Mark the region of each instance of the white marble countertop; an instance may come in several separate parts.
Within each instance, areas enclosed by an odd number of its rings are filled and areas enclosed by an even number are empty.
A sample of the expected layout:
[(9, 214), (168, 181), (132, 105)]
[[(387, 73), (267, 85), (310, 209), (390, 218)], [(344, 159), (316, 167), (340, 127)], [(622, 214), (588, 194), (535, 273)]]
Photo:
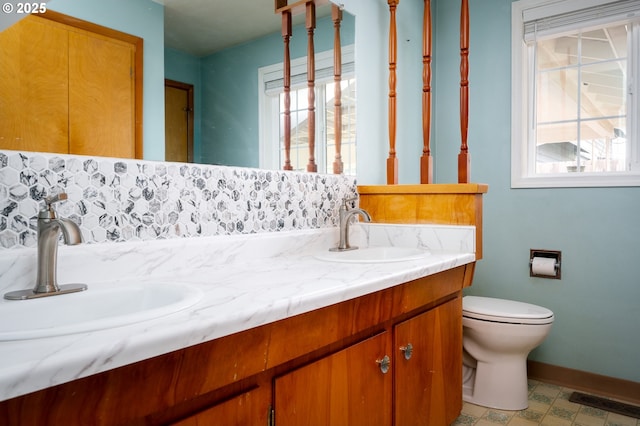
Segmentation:
[[(159, 318), (110, 329), (37, 339), (0, 342), (0, 401), (170, 352), (388, 288), (392, 286), (475, 261), (475, 228), (466, 226), (408, 225), (372, 225), (352, 225), (351, 241), (362, 246), (391, 245), (429, 249), (431, 254), (423, 259), (388, 263), (334, 263), (316, 259), (314, 254), (336, 245), (337, 228), (281, 233), (183, 239), (148, 242), (86, 245), (82, 248), (59, 247), (59, 283), (84, 281), (91, 288), (135, 283), (153, 286), (158, 283), (181, 283), (200, 288), (203, 298), (192, 307)], [(33, 287), (35, 255), (33, 250), (24, 249), (4, 253), (0, 262), (0, 292)], [(0, 310), (5, 303), (30, 303), (2, 300)]]

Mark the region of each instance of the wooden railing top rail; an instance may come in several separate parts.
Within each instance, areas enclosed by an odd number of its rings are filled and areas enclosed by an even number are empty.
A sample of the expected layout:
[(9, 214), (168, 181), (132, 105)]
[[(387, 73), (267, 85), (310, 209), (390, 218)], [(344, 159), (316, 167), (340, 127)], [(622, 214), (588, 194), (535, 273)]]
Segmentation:
[(306, 7), (307, 3), (313, 3), (317, 6), (328, 4), (330, 0), (299, 0), (295, 1), (287, 0), (275, 0), (275, 12), (276, 14), (288, 11), (295, 15), (301, 14), (306, 12)]
[(358, 185), (358, 194), (378, 194), (382, 193), (393, 194), (399, 194), (401, 193), (410, 194), (482, 194), (488, 192), (488, 185), (477, 183), (468, 183), (464, 184), (432, 184), (428, 185), (420, 184), (379, 185)]

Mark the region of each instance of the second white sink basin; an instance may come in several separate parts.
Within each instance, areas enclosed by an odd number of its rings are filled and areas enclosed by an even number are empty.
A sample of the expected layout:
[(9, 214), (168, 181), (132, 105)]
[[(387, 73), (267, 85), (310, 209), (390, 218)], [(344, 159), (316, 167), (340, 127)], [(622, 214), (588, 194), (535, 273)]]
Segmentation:
[(27, 300), (14, 301), (4, 300), (0, 303), (0, 341), (21, 340), (56, 336), (112, 328), (156, 318), (174, 313), (193, 305), (202, 298), (202, 292), (198, 289), (187, 285), (164, 283), (147, 284), (89, 285), (88, 290), (80, 292)]
[(429, 251), (425, 249), (388, 246), (381, 246), (379, 247), (372, 247), (360, 248), (353, 250), (338, 252), (328, 251), (317, 254), (315, 257), (321, 260), (334, 262), (357, 263), (377, 263), (396, 262), (414, 260), (424, 258), (430, 255)]

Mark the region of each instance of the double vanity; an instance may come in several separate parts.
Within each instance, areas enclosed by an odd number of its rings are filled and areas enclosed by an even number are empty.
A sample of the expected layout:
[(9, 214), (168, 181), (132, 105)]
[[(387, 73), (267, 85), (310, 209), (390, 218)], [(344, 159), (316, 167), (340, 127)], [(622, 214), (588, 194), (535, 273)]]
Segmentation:
[[(0, 220), (0, 289), (3, 294), (33, 289), (38, 273), (34, 224), (44, 197), (66, 192), (70, 199), (55, 205), (58, 214), (79, 224), (85, 244), (57, 246), (57, 284), (86, 285), (88, 290), (27, 300), (0, 299), (0, 424), (15, 425), (233, 425), (402, 424), (449, 425), (459, 414), (462, 402), (462, 288), (471, 284), (475, 262), (482, 257), (482, 197), (488, 188), (481, 184), (356, 186), (352, 177), (328, 175), (5, 151), (0, 152), (0, 194), (4, 195)], [(356, 197), (375, 223), (353, 223), (341, 242), (339, 202)], [(329, 251), (343, 242), (360, 248), (341, 252)]]
[[(417, 424), (448, 424), (458, 415), (461, 404), (461, 289), (471, 283), (476, 249), (476, 226), (364, 224), (351, 225), (350, 240), (360, 250), (329, 252), (339, 241), (339, 228), (105, 244), (59, 246), (58, 263), (60, 284), (87, 283), (88, 291), (25, 301), (2, 301), (0, 335), (0, 424), (20, 424), (212, 424), (213, 419), (224, 424)], [(33, 250), (17, 250), (2, 258), (2, 279), (14, 282), (11, 291), (33, 286)]]

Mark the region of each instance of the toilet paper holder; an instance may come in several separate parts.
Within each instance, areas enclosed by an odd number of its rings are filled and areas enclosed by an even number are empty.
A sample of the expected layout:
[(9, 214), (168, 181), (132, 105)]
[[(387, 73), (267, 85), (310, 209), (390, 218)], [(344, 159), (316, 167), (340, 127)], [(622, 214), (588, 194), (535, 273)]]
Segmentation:
[[(531, 277), (536, 277), (554, 279), (561, 279), (561, 251), (553, 250), (530, 249), (529, 271)], [(534, 272), (533, 268), (534, 258), (544, 258), (553, 259), (555, 262), (554, 266), (554, 270), (555, 274), (542, 274)]]

